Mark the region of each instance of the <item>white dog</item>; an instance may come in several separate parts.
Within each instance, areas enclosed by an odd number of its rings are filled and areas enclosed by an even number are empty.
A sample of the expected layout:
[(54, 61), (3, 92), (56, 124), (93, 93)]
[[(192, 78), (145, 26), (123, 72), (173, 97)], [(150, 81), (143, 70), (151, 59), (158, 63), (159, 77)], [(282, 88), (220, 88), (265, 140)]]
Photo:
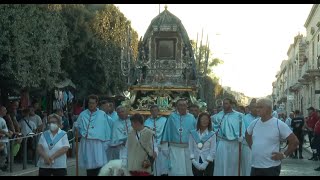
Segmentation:
[(117, 160), (112, 160), (107, 163), (107, 164), (102, 167), (98, 175), (99, 176), (130, 176), (130, 175), (127, 169), (124, 169), (122, 166), (122, 160), (120, 159), (115, 159)]

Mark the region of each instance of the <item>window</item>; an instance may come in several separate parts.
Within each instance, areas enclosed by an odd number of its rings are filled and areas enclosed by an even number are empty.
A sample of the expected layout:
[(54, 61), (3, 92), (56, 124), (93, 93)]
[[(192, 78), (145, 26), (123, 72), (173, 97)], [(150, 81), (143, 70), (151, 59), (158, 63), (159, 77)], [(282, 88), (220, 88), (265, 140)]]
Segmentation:
[(157, 59), (164, 59), (171, 60), (175, 60), (176, 46), (176, 39), (172, 38), (173, 39), (156, 39), (156, 55)]

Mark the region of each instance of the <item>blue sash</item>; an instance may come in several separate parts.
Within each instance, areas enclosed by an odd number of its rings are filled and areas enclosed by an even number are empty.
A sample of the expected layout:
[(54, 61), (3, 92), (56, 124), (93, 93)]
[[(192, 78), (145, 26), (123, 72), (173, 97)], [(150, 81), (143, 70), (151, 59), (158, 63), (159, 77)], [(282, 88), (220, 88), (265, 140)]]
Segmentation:
[(214, 131), (210, 131), (207, 135), (204, 136), (200, 139), (199, 135), (197, 131), (198, 130), (192, 130), (190, 131), (193, 138), (197, 144), (200, 143), (204, 144), (204, 143), (208, 140), (215, 134)]
[(50, 136), (50, 132), (49, 131), (45, 131), (43, 134), (45, 139), (48, 145), (50, 151), (55, 145), (66, 133), (65, 131), (62, 131), (56, 135), (54, 139), (52, 140)]

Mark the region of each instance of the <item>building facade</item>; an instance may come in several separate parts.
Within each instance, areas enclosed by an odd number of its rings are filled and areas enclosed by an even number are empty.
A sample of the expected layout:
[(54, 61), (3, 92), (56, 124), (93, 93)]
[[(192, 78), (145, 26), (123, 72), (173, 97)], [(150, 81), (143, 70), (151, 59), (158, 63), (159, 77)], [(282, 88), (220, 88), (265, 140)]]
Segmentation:
[(306, 29), (306, 37), (300, 34), (294, 37), (294, 43), (290, 45), (288, 51), (287, 50), (288, 59), (282, 62), (280, 69), (276, 76), (276, 81), (272, 83), (273, 89), (273, 93), (272, 95), (274, 104), (279, 112), (283, 111), (287, 114), (292, 111), (299, 109), (306, 117), (308, 107), (312, 106), (315, 108), (320, 108), (320, 27), (320, 6), (314, 4), (304, 25)]

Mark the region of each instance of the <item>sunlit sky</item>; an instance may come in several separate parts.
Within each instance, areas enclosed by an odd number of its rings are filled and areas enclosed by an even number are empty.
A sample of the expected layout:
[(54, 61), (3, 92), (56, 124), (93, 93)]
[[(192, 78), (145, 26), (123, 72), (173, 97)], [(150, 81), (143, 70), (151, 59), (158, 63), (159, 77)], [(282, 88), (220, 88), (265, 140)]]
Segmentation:
[[(312, 7), (312, 4), (297, 4), (293, 5), (287, 4), (282, 5), (280, 4), (275, 5), (269, 4), (265, 5), (247, 4), (230, 5), (218, 4), (168, 4), (168, 10), (180, 19), (188, 33), (190, 39), (196, 40), (198, 32), (200, 37), (202, 28), (204, 32), (203, 45), (208, 33), (210, 44), (210, 49), (214, 52), (213, 56), (222, 59), (225, 63), (213, 69), (214, 73), (220, 77), (220, 82), (224, 86), (229, 86), (232, 90), (242, 92), (246, 95), (252, 97), (260, 97), (272, 94), (272, 82), (276, 79), (275, 76), (280, 67), (281, 61), (287, 59), (287, 51), (294, 38), (298, 33), (305, 34), (304, 24)], [(139, 36), (143, 36), (153, 18), (159, 14), (159, 4), (116, 4), (119, 8), (131, 22), (134, 29), (138, 32)], [(161, 13), (165, 8), (161, 3), (160, 7)]]

